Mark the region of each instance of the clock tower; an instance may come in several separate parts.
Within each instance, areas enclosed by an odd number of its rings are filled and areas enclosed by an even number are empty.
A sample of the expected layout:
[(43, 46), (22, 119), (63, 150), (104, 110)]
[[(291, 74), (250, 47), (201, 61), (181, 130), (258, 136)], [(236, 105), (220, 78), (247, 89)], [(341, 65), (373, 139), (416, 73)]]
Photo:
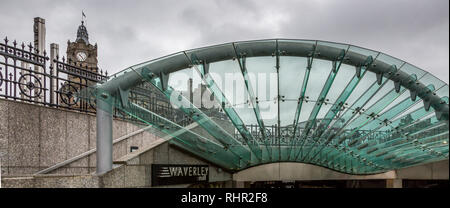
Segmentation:
[(97, 56), (97, 44), (93, 45), (89, 44), (88, 33), (83, 21), (81, 21), (81, 25), (78, 27), (77, 36), (75, 42), (68, 41), (67, 52), (67, 58), (72, 65), (80, 66), (83, 68), (87, 68), (87, 70), (96, 73), (98, 72), (98, 68), (97, 63), (98, 63)]
[[(67, 53), (66, 51), (67, 61), (68, 65), (76, 66), (76, 68), (85, 70), (93, 73), (98, 74), (97, 44), (93, 45), (89, 43), (88, 34), (84, 21), (81, 21), (81, 24), (78, 28), (76, 41), (72, 42), (68, 39)], [(81, 72), (83, 71), (77, 71), (77, 73), (80, 73), (80, 76), (76, 76), (69, 74), (66, 82), (61, 85), (60, 91), (60, 95), (65, 95), (60, 97), (60, 99), (65, 99), (60, 101), (60, 103), (64, 103), (73, 107), (80, 107), (83, 105), (82, 102), (78, 102), (73, 95), (74, 94), (81, 91), (83, 87), (84, 88), (95, 84), (95, 82), (82, 77), (85, 76), (89, 76), (93, 74)]]

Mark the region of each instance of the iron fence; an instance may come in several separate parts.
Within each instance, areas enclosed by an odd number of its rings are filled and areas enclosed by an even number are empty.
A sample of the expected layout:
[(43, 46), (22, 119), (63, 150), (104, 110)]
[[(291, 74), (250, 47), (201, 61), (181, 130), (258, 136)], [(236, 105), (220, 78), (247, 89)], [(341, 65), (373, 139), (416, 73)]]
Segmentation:
[[(18, 101), (51, 107), (78, 111), (88, 113), (95, 113), (96, 107), (94, 95), (91, 99), (81, 99), (75, 95), (84, 88), (106, 81), (109, 78), (107, 72), (97, 68), (78, 64), (69, 59), (56, 57), (51, 61), (46, 51), (40, 52), (31, 45), (19, 44), (15, 41), (11, 41), (6, 38), (0, 44), (0, 97), (5, 99)], [(186, 117), (183, 112), (173, 108), (166, 99), (150, 86), (144, 84), (132, 90), (130, 94), (130, 100), (183, 126), (189, 125), (193, 121)], [(135, 122), (140, 122), (115, 108), (114, 116)]]
[[(305, 129), (304, 124), (299, 126), (298, 124), (295, 136), (294, 135), (294, 126), (292, 125), (278, 127), (275, 123), (275, 125), (265, 126), (266, 137), (265, 139), (261, 133), (259, 125), (246, 125), (247, 130), (249, 131), (259, 144), (264, 144), (266, 139), (270, 145), (291, 146), (295, 144), (300, 145), (299, 140)], [(339, 137), (346, 138), (345, 145), (352, 141), (356, 141), (353, 145), (361, 144), (371, 140), (382, 138), (380, 141), (388, 140), (394, 137), (391, 131), (382, 131), (360, 130), (355, 131), (352, 129), (345, 129)], [(316, 142), (320, 142), (318, 137), (314, 137), (314, 132), (309, 132), (304, 139), (309, 141), (313, 143)], [(234, 136), (238, 141), (245, 142), (241, 134), (235, 129)], [(335, 129), (329, 129), (330, 133), (326, 135), (334, 135), (341, 129), (337, 128)], [(280, 131), (280, 134), (277, 132)]]
[(9, 45), (9, 40), (5, 37), (4, 43), (0, 43), (0, 96), (10, 99), (49, 105), (49, 94), (47, 85), (50, 83), (51, 75), (45, 71), (47, 64), (48, 58), (45, 51), (42, 53), (32, 47), (31, 43), (27, 46), (23, 43), (19, 46), (15, 40)]

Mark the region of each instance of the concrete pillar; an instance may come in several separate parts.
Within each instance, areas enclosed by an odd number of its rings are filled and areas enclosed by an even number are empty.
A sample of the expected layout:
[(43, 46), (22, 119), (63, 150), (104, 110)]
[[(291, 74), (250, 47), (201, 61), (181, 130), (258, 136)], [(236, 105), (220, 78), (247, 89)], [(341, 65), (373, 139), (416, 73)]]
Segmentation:
[(97, 108), (96, 112), (97, 116), (97, 135), (96, 146), (97, 150), (96, 155), (97, 159), (96, 163), (97, 167), (96, 174), (102, 174), (112, 170), (112, 149), (113, 145), (112, 130), (112, 103), (107, 101), (111, 101), (111, 96), (105, 93), (97, 97)]
[(402, 179), (387, 179), (386, 182), (386, 188), (403, 188), (402, 183)]
[[(25, 62), (21, 62), (21, 67), (24, 69), (28, 69), (31, 73), (32, 69), (29, 65), (29, 63)], [(22, 79), (20, 84), (23, 84), (25, 87), (27, 83), (31, 81), (31, 78), (29, 77), (24, 78), (26, 79)], [(20, 92), (20, 97), (23, 99), (29, 99), (25, 94), (21, 93)], [(28, 74), (28, 71), (27, 72)]]
[(35, 49), (39, 50), (39, 54), (42, 55), (45, 49), (45, 47), (46, 37), (45, 39), (46, 34), (45, 19), (39, 17), (35, 17), (34, 20), (34, 29), (33, 27), (34, 33), (34, 45)]
[[(37, 51), (38, 49), (38, 54), (43, 56), (44, 55), (45, 45), (46, 28), (45, 27), (45, 19), (39, 17), (35, 17), (34, 20), (33, 33), (34, 31), (34, 47)], [(45, 68), (44, 70), (42, 67), (36, 66), (35, 65), (34, 69), (36, 73), (44, 73)], [(41, 96), (35, 98), (35, 101), (42, 101), (43, 95), (41, 92)], [(43, 76), (39, 74), (34, 75), (39, 78), (37, 79), (44, 80)], [(36, 89), (35, 93), (36, 93), (40, 90)]]
[(54, 77), (51, 79), (50, 88), (50, 101), (52, 104), (56, 104), (57, 102), (57, 96), (55, 95), (55, 91), (57, 91), (57, 82), (56, 78), (55, 78), (57, 74), (56, 71), (56, 65), (54, 62), (54, 61), (59, 55), (59, 45), (55, 43), (51, 43), (50, 46), (50, 64), (52, 69), (51, 74)]

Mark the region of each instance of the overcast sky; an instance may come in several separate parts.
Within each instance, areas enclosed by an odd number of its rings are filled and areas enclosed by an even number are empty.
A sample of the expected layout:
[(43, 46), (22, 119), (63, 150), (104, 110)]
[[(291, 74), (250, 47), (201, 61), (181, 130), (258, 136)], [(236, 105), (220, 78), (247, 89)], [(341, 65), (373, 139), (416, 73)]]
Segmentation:
[(88, 0), (84, 1), (40, 0), (27, 1), (17, 0), (1, 0), (0, 9), (0, 37), (7, 36), (11, 39), (29, 42), (33, 40), (33, 18), (39, 16), (46, 19), (47, 37), (47, 51), (49, 44), (54, 42), (60, 44), (60, 52), (64, 56), (68, 40), (74, 41), (83, 10), (87, 17), (87, 26), (90, 42), (98, 44), (99, 66), (111, 72), (116, 72), (134, 64), (183, 50), (234, 41), (273, 38), (314, 39), (347, 43), (383, 52), (408, 62), (432, 73), (448, 83), (449, 57), (449, 0), (314, 0), (283, 1), (263, 0), (186, 0), (136, 1), (132, 0), (122, 1), (117, 0), (101, 1)]

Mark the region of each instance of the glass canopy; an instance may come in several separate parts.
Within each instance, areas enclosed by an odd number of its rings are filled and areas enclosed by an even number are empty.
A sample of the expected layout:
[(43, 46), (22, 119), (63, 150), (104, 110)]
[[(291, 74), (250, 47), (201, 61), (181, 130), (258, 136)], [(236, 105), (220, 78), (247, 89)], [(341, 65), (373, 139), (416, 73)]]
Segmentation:
[[(132, 66), (114, 75), (105, 83), (89, 90), (97, 95), (109, 95), (108, 101), (119, 111), (166, 134), (170, 143), (226, 169), (235, 171), (265, 163), (278, 162), (295, 162), (308, 163), (351, 174), (372, 174), (447, 159), (449, 155), (448, 85), (431, 74), (410, 64), (383, 53), (351, 45), (313, 40), (294, 40), (274, 39), (230, 43), (185, 51)], [(172, 109), (178, 112), (175, 116), (157, 107), (158, 103), (170, 103)], [(162, 99), (155, 101), (155, 97), (147, 95), (157, 93)], [(107, 96), (97, 96), (98, 100)]]

